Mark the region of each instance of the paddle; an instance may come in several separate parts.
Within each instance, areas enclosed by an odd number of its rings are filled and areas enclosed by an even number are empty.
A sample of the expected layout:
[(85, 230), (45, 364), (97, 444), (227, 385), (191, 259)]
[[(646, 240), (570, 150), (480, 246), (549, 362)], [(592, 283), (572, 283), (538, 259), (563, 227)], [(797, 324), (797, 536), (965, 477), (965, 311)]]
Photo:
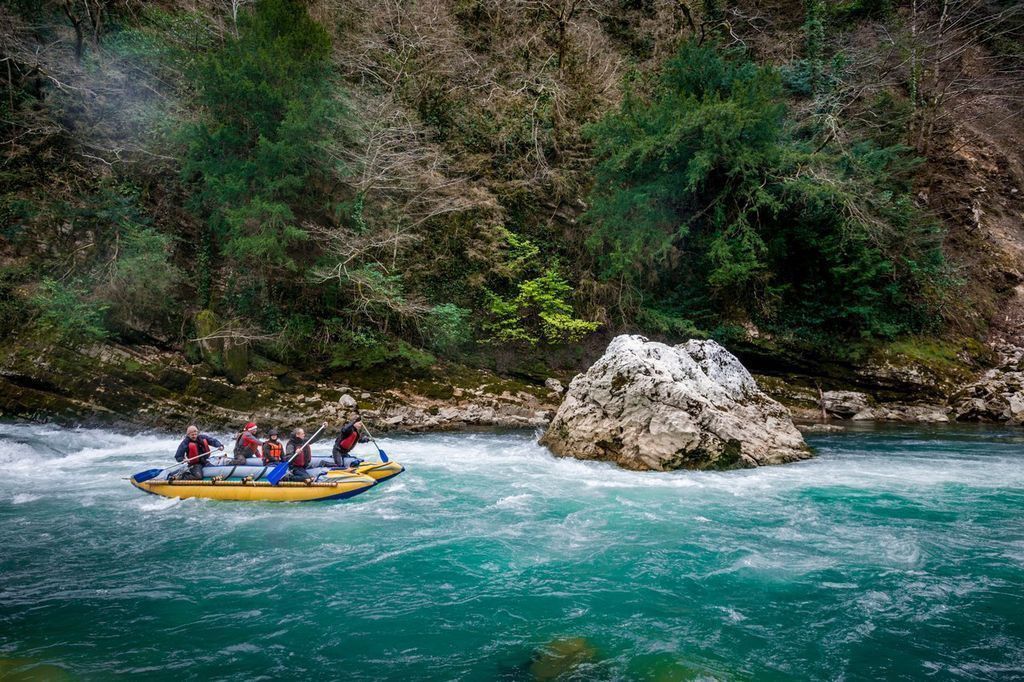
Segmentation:
[(267, 480), (275, 487), (288, 472), (290, 463), (309, 443), (313, 441), (316, 437), (326, 426), (324, 423), (310, 438), (305, 441), (301, 447), (297, 448), (291, 457), (277, 465), (267, 476)]
[(377, 449), (379, 457), (382, 463), (386, 463), (390, 461), (386, 453), (382, 450), (364, 424), (363, 429), (366, 434)]
[(195, 462), (204, 457), (217, 451), (223, 451), (223, 445), (206, 453), (202, 453), (192, 460), (186, 456), (181, 463), (165, 469), (151, 469), (134, 475), (133, 478), (137, 483), (145, 482), (154, 478), (165, 472), (170, 472)]

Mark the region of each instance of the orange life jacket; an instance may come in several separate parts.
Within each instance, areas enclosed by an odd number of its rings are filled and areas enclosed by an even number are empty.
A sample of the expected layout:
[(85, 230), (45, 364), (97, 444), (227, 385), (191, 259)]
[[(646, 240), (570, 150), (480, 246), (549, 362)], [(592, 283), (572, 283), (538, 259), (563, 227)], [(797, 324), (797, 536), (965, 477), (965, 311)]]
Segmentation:
[(283, 443), (279, 441), (267, 440), (263, 445), (263, 452), (264, 462), (281, 462), (284, 451)]

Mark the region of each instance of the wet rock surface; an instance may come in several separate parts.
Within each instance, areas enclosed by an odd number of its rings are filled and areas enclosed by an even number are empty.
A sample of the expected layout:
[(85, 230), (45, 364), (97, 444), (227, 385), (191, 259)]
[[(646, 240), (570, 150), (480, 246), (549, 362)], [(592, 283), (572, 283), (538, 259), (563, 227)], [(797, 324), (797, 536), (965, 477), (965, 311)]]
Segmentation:
[(455, 387), (451, 377), (405, 382), (374, 391), (317, 379), (262, 359), (261, 367), (249, 369), (243, 383), (235, 384), (218, 368), (205, 361), (190, 365), (182, 354), (141, 346), (128, 347), (109, 344), (78, 350), (54, 347), (8, 349), (0, 358), (0, 417), (82, 424), (133, 426), (178, 430), (195, 421), (205, 428), (233, 429), (248, 420), (285, 429), (326, 421), (333, 426), (345, 422), (355, 410), (377, 430), (427, 431), (472, 428), (531, 428), (546, 425), (558, 404), (548, 387), (518, 382), (483, 371), (462, 371)]
[(958, 421), (970, 421), (999, 422), (1011, 425), (1024, 425), (1024, 348), (1006, 345), (997, 349), (999, 360), (998, 366), (986, 371), (975, 381), (969, 384), (956, 394), (951, 401), (953, 414)]
[(844, 421), (869, 421), (925, 423), (975, 422), (1000, 423), (1012, 426), (1024, 425), (1024, 349), (1014, 345), (1002, 344), (991, 350), (995, 366), (970, 374), (965, 374), (946, 396), (935, 396), (933, 387), (922, 391), (918, 400), (912, 400), (913, 395), (905, 395), (909, 400), (893, 400), (883, 384), (874, 391), (839, 389), (824, 390), (788, 382), (778, 377), (759, 377), (758, 381), (770, 395), (786, 405), (795, 418), (803, 422)]
[(760, 390), (753, 378), (733, 355), (714, 341), (692, 341), (673, 347), (650, 341), (641, 336), (616, 336), (600, 359), (588, 371), (574, 378), (556, 415), (540, 442), (558, 455), (612, 461), (626, 468), (656, 470), (748, 467), (794, 461), (811, 456), (787, 409)]

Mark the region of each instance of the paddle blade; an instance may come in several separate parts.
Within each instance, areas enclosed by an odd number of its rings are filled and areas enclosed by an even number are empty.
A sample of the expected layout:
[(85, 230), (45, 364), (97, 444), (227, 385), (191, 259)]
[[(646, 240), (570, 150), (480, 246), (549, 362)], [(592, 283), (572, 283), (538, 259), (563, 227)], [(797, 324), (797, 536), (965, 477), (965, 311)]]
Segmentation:
[(389, 460), (387, 455), (378, 445), (378, 452), (381, 462), (385, 463), (389, 462)]
[(273, 485), (277, 485), (284, 476), (287, 475), (289, 468), (288, 462), (282, 462), (276, 466), (267, 476), (267, 480)]
[(159, 475), (164, 470), (160, 469), (150, 469), (133, 475), (132, 478), (136, 483), (144, 482), (152, 479)]

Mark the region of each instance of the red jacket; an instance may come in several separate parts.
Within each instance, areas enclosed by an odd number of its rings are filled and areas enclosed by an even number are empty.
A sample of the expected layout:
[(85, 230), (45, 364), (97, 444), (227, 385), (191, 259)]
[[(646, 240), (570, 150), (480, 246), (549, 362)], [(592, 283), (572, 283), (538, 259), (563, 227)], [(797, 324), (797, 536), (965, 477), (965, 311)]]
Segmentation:
[(247, 450), (256, 455), (259, 456), (261, 452), (261, 443), (251, 434), (247, 432), (243, 432), (236, 441), (234, 448), (234, 454), (236, 457), (248, 455)]

